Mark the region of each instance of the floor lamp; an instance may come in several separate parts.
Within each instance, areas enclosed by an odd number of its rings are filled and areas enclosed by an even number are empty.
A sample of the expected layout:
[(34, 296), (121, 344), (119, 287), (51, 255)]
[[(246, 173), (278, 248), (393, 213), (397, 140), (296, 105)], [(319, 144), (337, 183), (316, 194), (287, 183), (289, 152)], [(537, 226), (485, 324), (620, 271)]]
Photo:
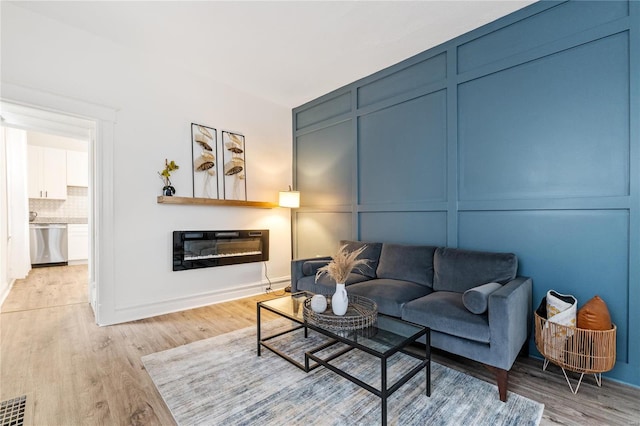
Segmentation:
[[(290, 185), (288, 191), (279, 191), (279, 206), (287, 208), (299, 208), (300, 204), (300, 192), (292, 190)], [(293, 260), (293, 239), (291, 242), (291, 257)], [(291, 286), (285, 288), (286, 292), (291, 292)], [(293, 238), (293, 228), (291, 231)]]

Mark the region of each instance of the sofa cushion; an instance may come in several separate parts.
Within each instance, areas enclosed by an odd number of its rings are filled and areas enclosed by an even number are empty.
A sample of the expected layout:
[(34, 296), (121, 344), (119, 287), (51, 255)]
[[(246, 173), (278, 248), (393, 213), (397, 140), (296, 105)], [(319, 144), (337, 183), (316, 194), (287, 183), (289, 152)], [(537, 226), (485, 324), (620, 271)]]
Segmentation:
[(437, 291), (450, 291), (462, 293), (471, 288), (490, 282), (497, 282), (503, 285), (516, 277), (518, 263), (515, 254), (509, 253), (493, 253), (440, 247), (435, 250), (434, 259), (434, 277), (433, 288)]
[(469, 311), (475, 314), (481, 314), (487, 311), (488, 305), (488, 301), (489, 295), (502, 286), (501, 284), (493, 282), (474, 287), (468, 290), (463, 293), (463, 304)]
[(375, 279), (354, 284), (347, 287), (347, 292), (365, 297), (375, 301), (378, 305), (378, 313), (400, 317), (405, 303), (425, 295), (431, 293), (431, 289), (422, 285), (407, 281), (388, 279)]
[[(315, 275), (305, 276), (299, 279), (296, 284), (296, 289), (299, 291), (309, 291), (316, 294), (331, 295), (336, 291), (336, 284), (334, 280), (329, 277), (324, 273), (316, 282)], [(351, 273), (348, 277), (346, 284), (348, 289), (351, 284), (367, 280), (370, 278), (356, 273)]]
[(359, 265), (357, 268), (359, 273), (371, 278), (375, 278), (382, 247), (382, 243), (341, 240), (340, 247), (346, 245), (347, 251), (351, 252), (360, 248), (366, 245), (365, 250), (356, 259), (366, 259), (370, 261), (365, 265)]
[(402, 310), (402, 319), (429, 327), (433, 330), (455, 336), (483, 343), (490, 343), (490, 331), (487, 314), (476, 315), (468, 311), (465, 307), (462, 300), (462, 293), (441, 291), (437, 291), (428, 295), (412, 301), (405, 304)]
[(425, 286), (433, 287), (433, 257), (436, 247), (430, 246), (417, 246), (383, 243), (379, 262), (376, 274), (378, 278), (382, 278), (409, 281)]
[(314, 277), (318, 269), (326, 265), (331, 261), (327, 260), (308, 260), (303, 263), (302, 268), (302, 272), (305, 276), (314, 275)]

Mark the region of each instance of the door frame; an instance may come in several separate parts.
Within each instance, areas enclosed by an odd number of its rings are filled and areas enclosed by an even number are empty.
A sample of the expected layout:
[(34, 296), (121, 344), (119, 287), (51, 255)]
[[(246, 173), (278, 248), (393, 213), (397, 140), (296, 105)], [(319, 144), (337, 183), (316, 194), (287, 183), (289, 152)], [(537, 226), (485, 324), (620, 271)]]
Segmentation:
[(116, 109), (94, 104), (12, 84), (3, 83), (0, 99), (2, 103), (2, 117), (5, 125), (30, 130), (35, 130), (88, 140), (89, 144), (89, 200), (91, 208), (89, 212), (88, 222), (90, 235), (88, 299), (93, 309), (96, 324), (103, 325), (113, 323), (114, 305), (114, 228), (113, 153), (116, 118)]

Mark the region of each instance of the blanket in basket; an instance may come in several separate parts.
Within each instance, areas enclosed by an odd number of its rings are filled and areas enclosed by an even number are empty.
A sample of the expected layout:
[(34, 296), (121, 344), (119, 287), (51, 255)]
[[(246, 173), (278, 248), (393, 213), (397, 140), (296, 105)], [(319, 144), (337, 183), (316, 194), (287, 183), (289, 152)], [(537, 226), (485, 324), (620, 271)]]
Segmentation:
[[(558, 293), (555, 291), (551, 290), (547, 292), (546, 301), (547, 319), (544, 342), (546, 356), (551, 359), (561, 361), (564, 356), (564, 346), (566, 339), (574, 333), (570, 330), (576, 327), (577, 301), (575, 297)], [(549, 323), (560, 324), (559, 328)]]

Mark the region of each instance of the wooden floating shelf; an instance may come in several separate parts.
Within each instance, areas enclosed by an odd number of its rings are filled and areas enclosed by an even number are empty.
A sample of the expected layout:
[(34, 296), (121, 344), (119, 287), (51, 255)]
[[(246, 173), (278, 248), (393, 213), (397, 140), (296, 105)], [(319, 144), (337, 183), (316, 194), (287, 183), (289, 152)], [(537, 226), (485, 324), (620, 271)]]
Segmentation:
[(269, 202), (233, 200), (228, 200), (201, 198), (189, 197), (164, 196), (157, 196), (157, 203), (162, 204), (194, 205), (219, 206), (236, 207), (240, 207), (263, 208), (268, 209), (278, 207), (278, 204)]

